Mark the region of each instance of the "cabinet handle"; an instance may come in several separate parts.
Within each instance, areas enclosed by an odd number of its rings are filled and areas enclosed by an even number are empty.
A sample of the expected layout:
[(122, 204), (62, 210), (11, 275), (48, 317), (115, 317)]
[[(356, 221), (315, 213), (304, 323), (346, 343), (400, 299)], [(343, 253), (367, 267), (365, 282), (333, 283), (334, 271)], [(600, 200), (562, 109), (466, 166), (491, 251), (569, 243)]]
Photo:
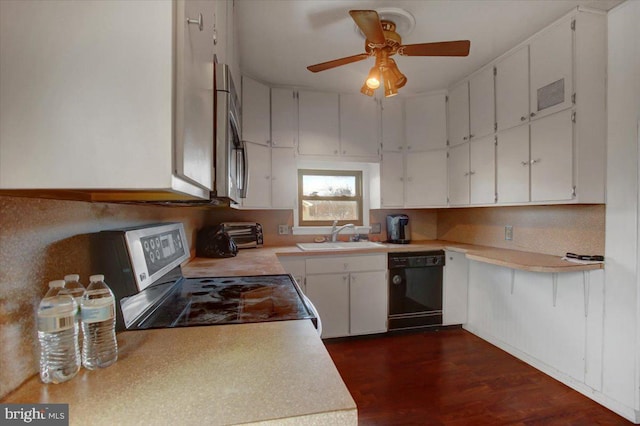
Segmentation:
[(402, 183), (404, 180), (404, 179), (405, 178), (401, 177), (399, 178)]
[(521, 161), (521, 165), (526, 167), (527, 166), (529, 165), (529, 162), (525, 161)]
[(471, 171), (470, 170), (469, 175), (473, 175), (477, 172), (474, 171)]
[(468, 140), (468, 137), (466, 136), (464, 137), (463, 138), (464, 141)]
[(536, 115), (536, 113), (532, 112), (531, 114), (530, 112), (530, 117), (535, 117)]
[(466, 177), (470, 175), (470, 173), (469, 172), (465, 172), (464, 175)]
[(266, 180), (270, 179), (270, 177), (268, 174), (266, 177), (265, 175), (265, 179), (268, 179)]
[(541, 162), (541, 159), (533, 159), (535, 160), (531, 160), (531, 164), (533, 165), (537, 163)]
[(217, 31), (214, 27), (213, 36), (213, 42), (214, 46), (217, 46), (218, 39), (217, 38)]
[(187, 24), (194, 24), (198, 25), (199, 30), (202, 31), (203, 31), (203, 27), (204, 25), (203, 20), (203, 16), (201, 12), (198, 17), (198, 19), (195, 19), (187, 18)]
[(469, 135), (469, 139), (473, 138), (475, 135), (471, 134)]
[(334, 154), (338, 155), (336, 154), (338, 154), (338, 150), (334, 150)]
[(522, 116), (520, 119), (521, 121), (525, 121), (526, 120), (526, 116)]
[(343, 266), (344, 266), (344, 270), (347, 270), (348, 268), (348, 263), (344, 263)]

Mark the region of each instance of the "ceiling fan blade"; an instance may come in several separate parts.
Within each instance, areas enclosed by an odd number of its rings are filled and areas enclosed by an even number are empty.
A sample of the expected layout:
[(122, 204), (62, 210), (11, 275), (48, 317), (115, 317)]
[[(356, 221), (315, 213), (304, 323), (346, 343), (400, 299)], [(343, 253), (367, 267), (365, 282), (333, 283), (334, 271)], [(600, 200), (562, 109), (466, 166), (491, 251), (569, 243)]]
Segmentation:
[(308, 70), (315, 73), (321, 71), (333, 68), (351, 63), (366, 59), (370, 57), (370, 55), (366, 53), (362, 53), (360, 54), (351, 56), (333, 60), (313, 65), (307, 67)]
[(350, 10), (349, 13), (357, 25), (365, 36), (371, 43), (385, 45), (385, 37), (378, 14), (375, 10)]
[(399, 47), (398, 54), (406, 56), (468, 56), (470, 48), (470, 40), (460, 40), (458, 41), (438, 42), (406, 45)]

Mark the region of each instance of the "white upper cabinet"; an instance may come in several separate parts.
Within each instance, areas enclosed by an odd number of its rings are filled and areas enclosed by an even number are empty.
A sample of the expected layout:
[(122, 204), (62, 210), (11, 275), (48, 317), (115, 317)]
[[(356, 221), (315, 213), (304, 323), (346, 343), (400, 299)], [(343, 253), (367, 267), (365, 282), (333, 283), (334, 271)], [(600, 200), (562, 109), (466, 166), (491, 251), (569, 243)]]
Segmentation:
[(292, 209), (295, 207), (297, 194), (297, 172), (294, 149), (292, 148), (277, 148), (275, 147), (271, 149), (271, 207), (279, 209)]
[(530, 114), (534, 119), (557, 112), (572, 105), (573, 83), (573, 42), (572, 19), (564, 19), (554, 24), (532, 39), (530, 46)]
[(497, 166), (497, 176), (496, 178), (498, 203), (520, 203), (529, 201), (529, 168), (530, 164), (529, 149), (529, 125), (514, 127), (499, 133), (497, 137), (498, 141), (496, 150)]
[(469, 146), (467, 142), (466, 144), (458, 145), (449, 149), (448, 168), (448, 172), (449, 204), (453, 206), (468, 205), (470, 200), (469, 193)]
[(381, 201), (382, 207), (404, 207), (404, 173), (403, 154), (398, 152), (383, 152), (381, 164)]
[(543, 119), (532, 122), (531, 127), (531, 202), (571, 200), (573, 196), (573, 133), (572, 110), (566, 110)]
[(299, 91), (299, 135), (298, 152), (303, 155), (316, 155), (335, 156), (339, 155), (340, 150), (339, 127), (339, 95), (334, 93), (317, 92), (307, 91)]
[(410, 153), (406, 155), (406, 172), (405, 195), (406, 199), (405, 204), (406, 207), (425, 207), (446, 206), (447, 202), (447, 150), (441, 150)]
[(421, 151), (446, 148), (447, 132), (446, 95), (443, 93), (412, 97), (405, 100), (405, 124), (406, 146), (408, 151)]
[(470, 185), (469, 189), (470, 197), (470, 204), (495, 204), (495, 140), (493, 136), (486, 136), (472, 141), (469, 146), (470, 152), (470, 168), (469, 172), (470, 180)]
[(297, 142), (297, 102), (294, 90), (283, 88), (271, 88), (271, 142), (273, 147), (294, 147)]
[(402, 150), (404, 146), (404, 116), (403, 112), (404, 108), (404, 103), (402, 98), (397, 97), (385, 98), (382, 102), (382, 147), (383, 151), (393, 151), (398, 152)]
[(470, 130), (469, 139), (479, 138), (493, 133), (495, 124), (494, 83), (493, 67), (490, 66), (485, 68), (470, 79), (469, 84), (469, 126)]
[(355, 157), (376, 157), (379, 153), (379, 113), (378, 102), (373, 98), (359, 94), (340, 94), (340, 133), (341, 155)]
[(270, 145), (270, 90), (268, 86), (243, 75), (242, 80), (242, 139), (248, 141), (263, 145)]
[(468, 82), (465, 81), (452, 88), (449, 92), (448, 110), (449, 116), (448, 124), (449, 134), (449, 144), (453, 146), (469, 141), (469, 89)]
[(498, 132), (499, 131), (519, 125), (528, 121), (529, 117), (529, 58), (528, 45), (523, 47), (496, 63), (496, 75), (495, 79), (496, 93), (496, 119)]
[[(215, 2), (57, 2), (28, 2), (0, 2), (0, 39), (1, 47), (0, 98), (0, 187), (4, 189), (77, 189), (89, 194), (91, 199), (163, 199), (208, 198), (212, 183), (213, 157), (213, 30)], [(201, 13), (203, 25), (187, 24), (187, 18), (198, 20)]]
[(271, 149), (267, 146), (254, 143), (246, 143), (247, 155), (249, 159), (248, 187), (246, 198), (242, 200), (243, 207), (267, 208), (271, 206)]

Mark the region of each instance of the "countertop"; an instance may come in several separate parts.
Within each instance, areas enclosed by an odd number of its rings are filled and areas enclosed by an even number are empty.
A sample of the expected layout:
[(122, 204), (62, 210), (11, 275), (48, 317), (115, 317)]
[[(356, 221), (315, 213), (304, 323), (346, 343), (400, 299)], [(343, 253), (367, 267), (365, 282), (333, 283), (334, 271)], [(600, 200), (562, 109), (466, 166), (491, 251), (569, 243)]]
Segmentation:
[(69, 424), (115, 425), (146, 424), (212, 425), (245, 423), (302, 425), (311, 424), (357, 424), (356, 406), (311, 322), (307, 320), (264, 323), (133, 331), (118, 333), (119, 360), (110, 367), (93, 371), (83, 369), (70, 381), (56, 385), (43, 385), (36, 375), (1, 402), (6, 403), (70, 403)]
[(183, 267), (184, 276), (223, 276), (246, 275), (277, 274), (285, 273), (284, 269), (277, 260), (278, 257), (289, 257), (328, 256), (356, 254), (423, 251), (434, 250), (450, 250), (465, 253), (466, 257), (472, 260), (524, 271), (558, 273), (600, 269), (604, 268), (604, 263), (590, 264), (579, 264), (563, 260), (558, 256), (529, 252), (437, 240), (411, 242), (410, 244), (383, 244), (378, 248), (373, 248), (350, 250), (322, 251), (304, 251), (294, 246), (270, 246), (252, 249), (239, 250), (238, 255), (232, 258), (218, 259), (194, 258)]

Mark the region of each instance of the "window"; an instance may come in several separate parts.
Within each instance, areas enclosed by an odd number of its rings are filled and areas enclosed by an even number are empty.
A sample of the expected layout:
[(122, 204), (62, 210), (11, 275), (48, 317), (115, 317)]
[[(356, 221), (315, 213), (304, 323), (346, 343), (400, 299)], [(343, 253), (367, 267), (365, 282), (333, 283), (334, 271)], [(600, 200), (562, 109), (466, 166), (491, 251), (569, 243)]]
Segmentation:
[(363, 225), (363, 210), (362, 171), (332, 170), (321, 170), (299, 169), (298, 174), (298, 198), (299, 202), (298, 209), (300, 226), (330, 226), (336, 219), (340, 225), (350, 223), (357, 225)]

